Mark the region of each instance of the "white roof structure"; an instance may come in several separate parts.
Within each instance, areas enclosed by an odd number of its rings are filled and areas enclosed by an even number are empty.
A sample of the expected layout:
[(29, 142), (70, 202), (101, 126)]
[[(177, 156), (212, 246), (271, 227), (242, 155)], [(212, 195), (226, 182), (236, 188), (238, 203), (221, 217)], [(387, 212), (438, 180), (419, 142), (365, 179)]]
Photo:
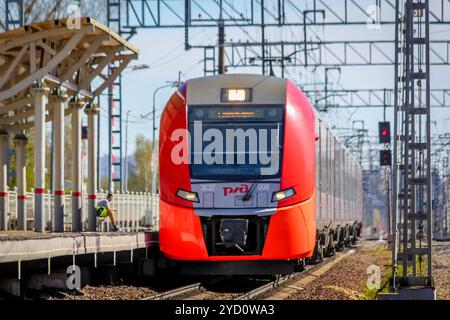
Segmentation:
[[(74, 25), (72, 19), (52, 20), (36, 23), (11, 31), (0, 33), (0, 129), (15, 132), (33, 127), (33, 98), (30, 91), (33, 84), (38, 81), (44, 81), (45, 85), (51, 89), (63, 86), (69, 95), (78, 95), (87, 102), (93, 99), (114, 82), (114, 81), (133, 59), (137, 59), (139, 51), (124, 39), (107, 27), (88, 17), (80, 18), (80, 23)], [(46, 121), (52, 120), (52, 110), (47, 109)], [(108, 74), (109, 65), (113, 65), (112, 72)], [(70, 114), (71, 110), (65, 109), (66, 115)]]

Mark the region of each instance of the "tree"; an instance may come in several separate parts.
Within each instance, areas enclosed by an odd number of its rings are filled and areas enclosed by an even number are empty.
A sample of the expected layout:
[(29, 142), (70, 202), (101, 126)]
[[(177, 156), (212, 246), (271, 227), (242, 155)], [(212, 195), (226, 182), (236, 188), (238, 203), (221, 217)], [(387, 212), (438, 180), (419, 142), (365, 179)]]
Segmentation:
[(152, 142), (148, 139), (141, 135), (136, 136), (136, 150), (134, 154), (134, 165), (129, 166), (129, 176), (128, 187), (129, 191), (147, 192), (151, 192), (152, 178), (151, 164), (152, 158)]
[[(106, 0), (101, 1), (95, 0), (83, 0), (79, 1), (67, 0), (24, 0), (24, 16), (25, 24), (30, 24), (34, 22), (43, 21), (51, 19), (60, 19), (68, 16), (68, 10), (70, 5), (79, 4), (82, 16), (89, 16), (99, 21), (106, 22)], [(5, 13), (5, 0), (0, 0), (0, 30), (5, 30), (5, 23), (4, 19)]]

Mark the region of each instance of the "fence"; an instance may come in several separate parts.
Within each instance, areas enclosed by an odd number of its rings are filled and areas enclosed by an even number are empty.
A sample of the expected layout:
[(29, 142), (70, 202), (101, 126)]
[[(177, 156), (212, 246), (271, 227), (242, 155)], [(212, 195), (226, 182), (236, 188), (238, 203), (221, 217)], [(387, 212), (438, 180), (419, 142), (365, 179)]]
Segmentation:
[[(115, 193), (112, 202), (112, 207), (117, 209), (116, 219), (118, 225), (123, 231), (156, 230), (159, 226), (159, 199), (157, 194), (146, 193), (142, 192), (130, 192), (125, 194)], [(17, 230), (17, 191), (9, 191), (8, 200), (8, 230)], [(48, 189), (44, 197), (46, 231), (53, 231), (53, 226), (54, 197)], [(27, 221), (27, 230), (33, 230), (34, 224), (34, 190), (26, 194), (25, 206)], [(71, 195), (65, 195), (64, 206), (64, 227), (65, 231), (71, 231), (72, 223), (72, 216)], [(88, 195), (83, 195), (82, 200), (83, 228), (87, 231), (88, 205)], [(108, 217), (100, 223), (99, 229), (103, 231), (109, 231), (110, 225)], [(102, 191), (97, 194), (97, 198), (101, 199), (106, 197), (106, 193)]]

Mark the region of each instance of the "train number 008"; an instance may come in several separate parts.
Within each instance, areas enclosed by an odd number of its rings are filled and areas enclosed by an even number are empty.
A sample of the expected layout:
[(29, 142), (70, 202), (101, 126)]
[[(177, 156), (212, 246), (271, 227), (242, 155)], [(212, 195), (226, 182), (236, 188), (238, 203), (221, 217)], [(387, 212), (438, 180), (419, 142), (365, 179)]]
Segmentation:
[(258, 184), (258, 191), (269, 191), (270, 189), (270, 188), (269, 184)]

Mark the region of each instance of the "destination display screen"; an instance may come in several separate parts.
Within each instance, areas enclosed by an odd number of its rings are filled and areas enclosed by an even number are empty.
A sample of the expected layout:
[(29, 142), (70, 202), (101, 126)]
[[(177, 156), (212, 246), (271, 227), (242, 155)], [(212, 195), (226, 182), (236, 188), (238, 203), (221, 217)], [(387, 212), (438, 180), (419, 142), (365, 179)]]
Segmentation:
[(189, 121), (265, 121), (283, 121), (283, 107), (278, 105), (264, 106), (235, 106), (190, 106), (188, 110), (189, 116)]
[(230, 105), (226, 106), (222, 105), (206, 106), (188, 106), (188, 126), (191, 140), (190, 151), (190, 160), (191, 178), (196, 179), (238, 180), (256, 178), (263, 174), (265, 178), (279, 178), (281, 170), (281, 153), (283, 140), (284, 106), (280, 105), (256, 105), (250, 106)]

